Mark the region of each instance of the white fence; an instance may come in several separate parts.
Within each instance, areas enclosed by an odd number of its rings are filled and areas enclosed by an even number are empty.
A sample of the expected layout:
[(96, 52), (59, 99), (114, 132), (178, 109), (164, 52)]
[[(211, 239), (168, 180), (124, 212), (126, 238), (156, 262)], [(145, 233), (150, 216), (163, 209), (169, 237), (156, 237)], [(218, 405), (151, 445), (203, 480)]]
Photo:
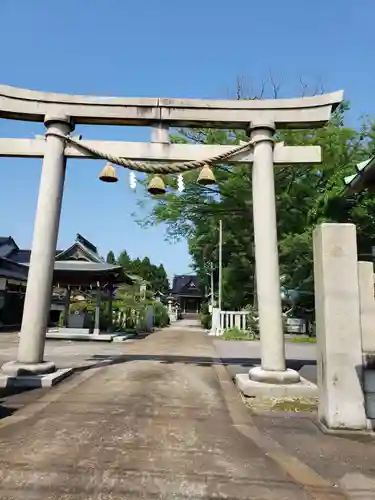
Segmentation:
[(247, 322), (247, 318), (250, 313), (247, 311), (221, 311), (217, 308), (213, 308), (212, 313), (212, 325), (210, 335), (217, 336), (222, 335), (225, 330), (233, 328), (237, 328), (240, 330), (246, 330)]

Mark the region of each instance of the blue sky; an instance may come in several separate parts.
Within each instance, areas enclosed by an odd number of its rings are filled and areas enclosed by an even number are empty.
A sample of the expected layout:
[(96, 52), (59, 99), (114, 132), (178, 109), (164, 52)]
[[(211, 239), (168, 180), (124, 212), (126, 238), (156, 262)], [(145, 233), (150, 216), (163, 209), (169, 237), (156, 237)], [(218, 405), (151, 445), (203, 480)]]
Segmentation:
[[(62, 2), (47, 0), (0, 0), (0, 83), (33, 89), (69, 93), (126, 96), (225, 98), (233, 96), (237, 77), (242, 77), (248, 86), (256, 90), (271, 72), (275, 80), (281, 83), (282, 96), (299, 96), (301, 91), (300, 77), (313, 88), (322, 83), (326, 92), (343, 88), (347, 99), (352, 100), (351, 123), (362, 113), (375, 115), (375, 103), (373, 51), (373, 20), (375, 16), (375, 0), (333, 1), (269, 0), (265, 2), (212, 0), (181, 2), (169, 0), (66, 0)], [(133, 193), (129, 188), (127, 174), (121, 172), (121, 182), (108, 186), (96, 180), (103, 163), (95, 161), (69, 161), (58, 247), (68, 247), (78, 231), (96, 244), (104, 256), (111, 248), (116, 254), (125, 248), (134, 257), (148, 256), (156, 263), (163, 262), (170, 275), (189, 271), (189, 259), (186, 243), (170, 244), (164, 241), (165, 228), (160, 227), (144, 230), (137, 225), (132, 216), (141, 193)], [(0, 163), (0, 235), (12, 235), (21, 247), (29, 247), (31, 242), (41, 163), (36, 160), (1, 158)], [(100, 127), (80, 127), (75, 130), (87, 138), (122, 140), (149, 140), (149, 130), (138, 128)], [(43, 132), (43, 125), (0, 120), (0, 136), (5, 137), (32, 137)]]

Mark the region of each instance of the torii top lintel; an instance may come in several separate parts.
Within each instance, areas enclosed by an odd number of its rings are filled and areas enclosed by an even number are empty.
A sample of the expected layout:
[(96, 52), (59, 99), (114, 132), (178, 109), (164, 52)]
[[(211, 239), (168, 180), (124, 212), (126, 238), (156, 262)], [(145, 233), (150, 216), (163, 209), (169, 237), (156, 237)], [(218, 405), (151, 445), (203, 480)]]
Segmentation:
[(343, 100), (343, 91), (309, 97), (290, 99), (248, 100), (210, 100), (154, 98), (130, 98), (85, 96), (43, 92), (0, 85), (0, 118), (6, 118), (42, 122), (46, 115), (53, 115), (57, 113), (64, 113), (74, 119), (77, 124), (120, 125), (130, 125), (147, 126), (161, 122), (171, 126), (230, 128), (246, 129), (251, 122), (273, 121), (278, 128), (313, 128), (323, 126), (329, 119), (332, 112)]

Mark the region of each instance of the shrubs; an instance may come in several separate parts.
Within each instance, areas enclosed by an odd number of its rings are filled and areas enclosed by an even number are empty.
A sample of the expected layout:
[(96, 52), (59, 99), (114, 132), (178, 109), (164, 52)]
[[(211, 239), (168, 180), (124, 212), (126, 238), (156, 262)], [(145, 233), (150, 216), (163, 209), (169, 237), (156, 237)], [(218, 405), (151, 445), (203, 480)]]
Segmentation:
[[(150, 305), (153, 310), (153, 326), (157, 328), (162, 328), (169, 325), (170, 320), (167, 307), (160, 302), (151, 300), (147, 297), (143, 299), (129, 287), (123, 287), (118, 289), (112, 303), (113, 314), (111, 323), (108, 313), (108, 302), (104, 299), (100, 305), (100, 329), (105, 330), (111, 326), (111, 331), (124, 332), (142, 332), (147, 330), (147, 316)], [(93, 328), (94, 322), (96, 302), (94, 297), (87, 297), (86, 300), (75, 301), (70, 304), (70, 315), (76, 312), (83, 313), (89, 318), (89, 326)], [(59, 325), (62, 325), (63, 317), (63, 312), (60, 316)]]
[(170, 320), (167, 308), (160, 302), (159, 301), (155, 301), (152, 305), (153, 306), (154, 322), (154, 326), (158, 328), (162, 328), (168, 326), (170, 322)]
[(253, 306), (252, 305), (248, 305), (243, 309), (250, 312), (247, 316), (246, 323), (246, 328), (250, 337), (254, 338), (259, 338), (259, 318), (257, 309)]
[(200, 315), (200, 320), (203, 328), (207, 330), (211, 329), (212, 323), (212, 316), (209, 310), (208, 304), (203, 304), (201, 308)]
[(212, 325), (212, 318), (211, 314), (206, 314), (200, 316), (201, 323), (204, 329), (209, 330), (211, 329)]
[(241, 330), (237, 327), (226, 329), (223, 334), (222, 338), (225, 340), (255, 340), (259, 338), (259, 328), (258, 313), (256, 309), (251, 305), (249, 305), (244, 308), (244, 310), (250, 312), (246, 317), (246, 330)]

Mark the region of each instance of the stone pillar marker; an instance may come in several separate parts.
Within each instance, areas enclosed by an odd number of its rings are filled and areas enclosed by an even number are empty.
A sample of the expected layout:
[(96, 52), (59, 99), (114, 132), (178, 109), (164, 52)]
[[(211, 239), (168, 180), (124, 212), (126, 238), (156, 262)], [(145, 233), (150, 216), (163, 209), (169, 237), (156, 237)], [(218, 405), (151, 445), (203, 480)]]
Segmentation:
[(251, 380), (259, 382), (286, 384), (297, 383), (300, 379), (298, 372), (286, 369), (285, 358), (284, 337), (282, 321), (277, 235), (276, 208), (273, 153), (274, 147), (273, 137), (275, 130), (274, 122), (251, 123), (251, 139), (255, 141), (252, 177), (253, 209), (257, 294), (261, 348), (261, 367), (256, 367), (250, 370), (249, 375)]
[(168, 299), (168, 312), (170, 315), (173, 311), (172, 310), (172, 300), (170, 299)]
[(54, 265), (65, 177), (66, 159), (64, 155), (65, 145), (65, 140), (51, 134), (55, 133), (66, 135), (74, 129), (70, 117), (63, 114), (46, 115), (44, 123), (47, 129), (45, 152), (43, 162), (35, 220), (32, 248), (19, 344), (17, 361), (4, 364), (2, 368), (2, 372), (9, 375), (50, 373), (56, 369), (54, 363), (44, 361), (44, 349), (46, 332), (51, 301), (51, 294)]
[(360, 301), (361, 334), (362, 344), (362, 349), (364, 353), (375, 353), (375, 309), (374, 286), (374, 267), (372, 262), (358, 262), (359, 297)]
[(333, 429), (366, 429), (367, 425), (362, 384), (362, 356), (360, 310), (357, 257), (356, 230), (354, 224), (333, 224), (323, 223), (314, 230), (314, 270), (316, 321), (319, 400), (319, 419), (327, 427)]

